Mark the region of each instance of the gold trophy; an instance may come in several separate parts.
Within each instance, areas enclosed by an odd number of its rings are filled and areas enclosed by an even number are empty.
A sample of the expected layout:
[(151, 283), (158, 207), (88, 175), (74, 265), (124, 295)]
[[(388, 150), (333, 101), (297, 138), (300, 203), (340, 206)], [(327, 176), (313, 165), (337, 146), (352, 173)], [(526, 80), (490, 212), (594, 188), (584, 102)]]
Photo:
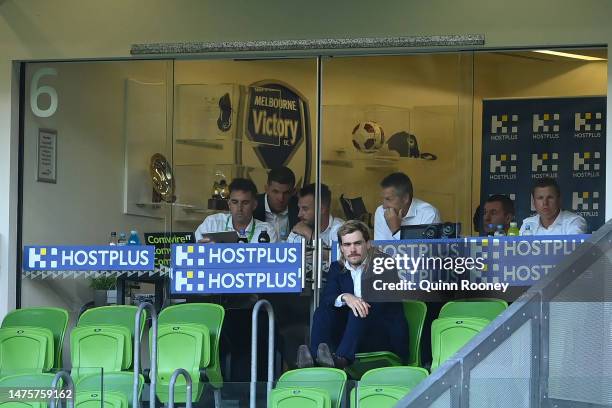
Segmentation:
[(156, 153), (151, 157), (149, 170), (152, 181), (153, 187), (152, 202), (161, 202), (162, 200), (169, 203), (175, 202), (176, 198), (174, 194), (175, 188), (175, 184), (170, 164), (162, 154)]

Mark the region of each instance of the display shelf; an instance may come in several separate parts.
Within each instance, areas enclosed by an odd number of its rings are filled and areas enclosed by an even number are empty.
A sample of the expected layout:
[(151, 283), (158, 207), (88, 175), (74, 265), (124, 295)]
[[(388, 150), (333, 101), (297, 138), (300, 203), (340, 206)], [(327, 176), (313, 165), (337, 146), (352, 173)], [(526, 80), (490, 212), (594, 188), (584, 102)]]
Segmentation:
[(184, 137), (176, 138), (175, 141), (177, 144), (181, 144), (222, 150), (224, 146), (223, 143), (228, 142), (238, 142), (245, 143), (256, 146), (281, 146), (281, 140), (278, 136), (278, 143), (270, 143), (256, 142), (251, 140), (247, 137), (239, 138), (228, 136), (227, 134), (220, 132), (211, 132), (209, 137)]
[[(175, 139), (176, 144), (181, 144), (193, 146), (218, 150), (223, 150), (224, 146), (222, 143), (217, 143), (210, 139)], [(222, 139), (217, 139), (220, 140)]]

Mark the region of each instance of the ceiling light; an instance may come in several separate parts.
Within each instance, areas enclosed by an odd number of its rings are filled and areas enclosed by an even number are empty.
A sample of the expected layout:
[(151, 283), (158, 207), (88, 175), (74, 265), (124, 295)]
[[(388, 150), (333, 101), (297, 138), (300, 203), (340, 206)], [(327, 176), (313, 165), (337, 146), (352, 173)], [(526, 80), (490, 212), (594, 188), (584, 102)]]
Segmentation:
[(608, 59), (596, 57), (578, 54), (549, 50), (534, 50), (533, 52), (552, 55), (582, 60), (591, 61), (605, 61)]

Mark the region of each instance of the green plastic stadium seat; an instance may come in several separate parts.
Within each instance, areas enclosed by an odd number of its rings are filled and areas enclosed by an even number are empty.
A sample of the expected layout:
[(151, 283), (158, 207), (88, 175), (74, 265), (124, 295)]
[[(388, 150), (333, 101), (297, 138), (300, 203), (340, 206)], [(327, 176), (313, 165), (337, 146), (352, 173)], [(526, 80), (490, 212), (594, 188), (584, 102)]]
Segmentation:
[[(116, 305), (112, 306), (106, 306), (89, 309), (84, 312), (80, 317), (78, 323), (79, 327), (95, 325), (104, 325), (121, 326), (125, 327), (129, 330), (132, 341), (133, 341), (136, 316), (138, 310), (138, 306), (120, 305)], [(147, 315), (147, 311), (145, 309), (141, 320), (141, 336), (144, 329)]]
[[(405, 364), (411, 366), (421, 366), (421, 340), (427, 309), (426, 303), (414, 300), (403, 301), (404, 315), (408, 324), (409, 338), (409, 361)], [(347, 373), (353, 378), (358, 379), (367, 371), (377, 368), (403, 365), (400, 357), (393, 353), (388, 351), (378, 351), (380, 352), (357, 353), (353, 364), (346, 369)]]
[(119, 326), (109, 326), (99, 325), (95, 326), (75, 327), (71, 333), (71, 354), (73, 369), (73, 378), (77, 378), (83, 375), (93, 373), (99, 373), (101, 368), (106, 372), (120, 371), (130, 366), (132, 358), (132, 345), (129, 340), (130, 334), (127, 328)]
[[(399, 366), (395, 367), (385, 367), (371, 370), (364, 374), (358, 386), (358, 393), (354, 388), (351, 392), (351, 406), (367, 408), (392, 407), (418, 384), (428, 376), (428, 372), (425, 368), (404, 366)], [(359, 396), (359, 404), (355, 403), (355, 395), (357, 392)]]
[[(120, 394), (126, 396), (128, 403), (131, 408), (133, 396), (133, 372), (105, 372), (101, 377), (100, 374), (91, 374), (81, 377), (76, 384), (76, 388), (79, 392), (83, 391), (94, 392), (100, 392), (102, 385), (105, 395), (109, 392)], [(144, 378), (141, 374), (139, 377), (138, 397), (139, 401), (144, 383)]]
[(103, 392), (103, 407), (102, 406), (102, 393), (95, 391), (84, 391), (82, 392), (77, 390), (74, 408), (128, 408), (128, 402), (126, 396), (119, 393), (111, 392)]
[[(202, 325), (176, 323), (174, 324), (163, 324), (158, 327), (158, 374), (156, 392), (161, 402), (168, 403), (168, 389), (171, 376), (177, 368), (182, 368), (189, 372), (192, 380), (192, 401), (198, 401), (204, 389), (204, 385), (200, 380), (199, 368), (204, 368), (210, 363), (210, 334), (207, 327)], [(175, 390), (175, 402), (184, 403), (186, 382), (182, 376), (177, 379)]]
[(69, 316), (67, 311), (61, 308), (39, 307), (31, 307), (33, 308), (17, 309), (12, 311), (6, 315), (2, 322), (2, 328), (24, 326), (44, 328), (48, 329), (53, 333), (54, 347), (53, 362), (54, 360), (53, 368), (62, 368), (62, 353), (65, 333), (68, 324)]
[(487, 319), (491, 322), (508, 307), (507, 303), (504, 301), (496, 299), (488, 300), (478, 299), (480, 300), (460, 301), (452, 301), (445, 304), (442, 308), (439, 314), (439, 318), (454, 317), (474, 317)]
[(219, 350), (219, 345), (225, 312), (224, 308), (220, 305), (207, 303), (188, 303), (168, 307), (162, 310), (158, 319), (159, 324), (166, 324), (185, 323), (205, 326), (210, 331), (210, 362), (206, 368), (206, 375), (211, 385), (216, 388), (222, 387), (223, 381), (221, 370)]
[(287, 371), (279, 379), (275, 388), (270, 394), (270, 405), (272, 408), (289, 407), (296, 407), (339, 408), (342, 402), (347, 376), (345, 372), (341, 370), (333, 368), (314, 367)]
[(431, 332), (432, 342), (432, 363), (431, 372), (459, 350), (473, 337), (489, 324), (490, 320), (484, 318), (472, 317), (446, 317), (437, 319), (432, 322)]
[(53, 335), (48, 329), (24, 327), (12, 327), (0, 329), (0, 375), (3, 376), (22, 373), (35, 373), (50, 369), (52, 365), (53, 345)]

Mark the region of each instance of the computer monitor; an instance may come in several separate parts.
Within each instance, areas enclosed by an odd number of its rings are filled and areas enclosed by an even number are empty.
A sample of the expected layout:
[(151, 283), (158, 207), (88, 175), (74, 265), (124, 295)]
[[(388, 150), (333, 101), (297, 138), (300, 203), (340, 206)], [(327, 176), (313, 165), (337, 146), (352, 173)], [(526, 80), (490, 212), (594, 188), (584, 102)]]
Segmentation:
[(423, 224), (419, 225), (411, 225), (401, 226), (400, 233), (400, 239), (429, 239), (452, 238), (459, 238), (461, 231), (461, 224), (459, 223), (446, 222), (446, 223)]

